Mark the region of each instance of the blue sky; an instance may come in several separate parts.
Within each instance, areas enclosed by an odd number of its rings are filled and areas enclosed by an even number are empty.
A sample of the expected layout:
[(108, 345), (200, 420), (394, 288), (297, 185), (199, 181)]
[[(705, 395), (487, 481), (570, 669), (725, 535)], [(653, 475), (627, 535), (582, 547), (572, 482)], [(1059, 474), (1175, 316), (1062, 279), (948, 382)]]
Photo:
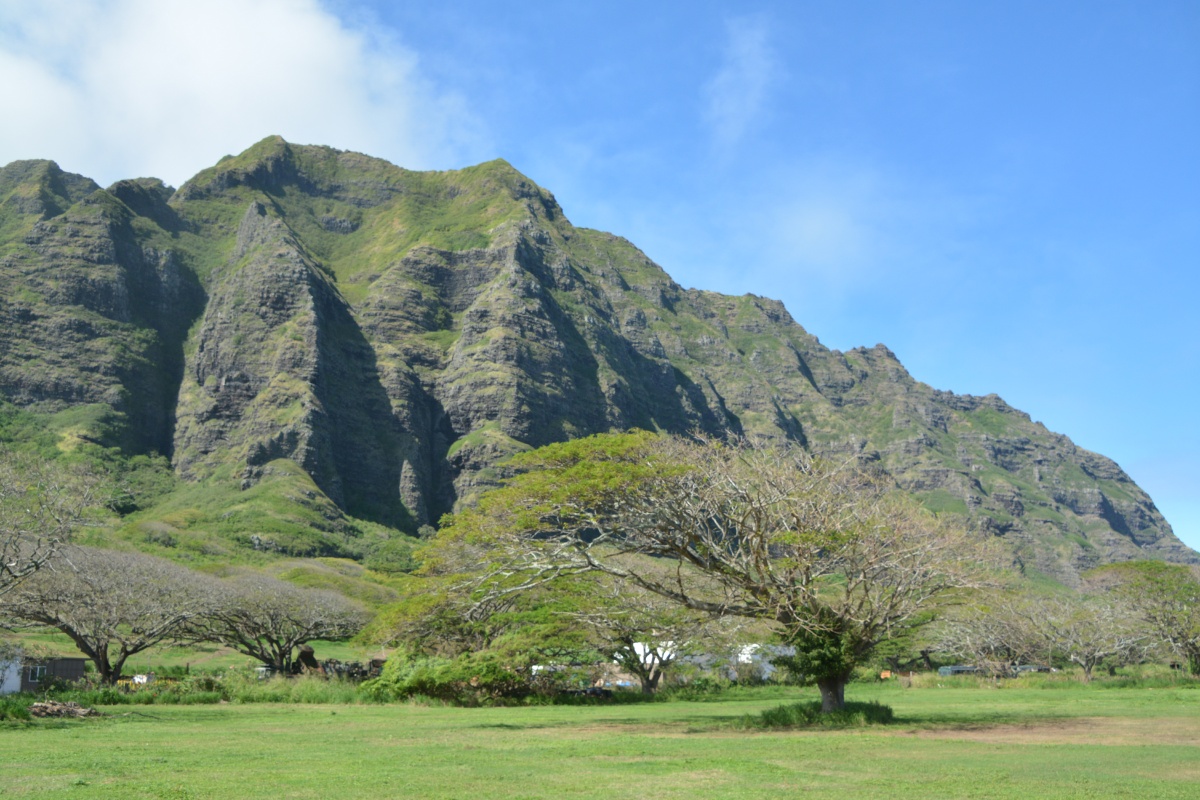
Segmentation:
[(1078, 443), (1115, 459), (1149, 492), (1183, 540), (1200, 549), (1200, 317), (1200, 155), (1200, 4), (1193, 2), (952, 2), (548, 3), (368, 3), (351, 0), (255, 0), (164, 3), (147, 0), (11, 0), (0, 12), (0, 97), (19, 124), (0, 125), (0, 161), (46, 156), (102, 182), (151, 173), (174, 183), (268, 134), (368, 152), (412, 168), (453, 168), (500, 156), (554, 193), (574, 223), (626, 235), (684, 285), (781, 298), (799, 322), (833, 348), (886, 343), (920, 381), (961, 393), (995, 393)]

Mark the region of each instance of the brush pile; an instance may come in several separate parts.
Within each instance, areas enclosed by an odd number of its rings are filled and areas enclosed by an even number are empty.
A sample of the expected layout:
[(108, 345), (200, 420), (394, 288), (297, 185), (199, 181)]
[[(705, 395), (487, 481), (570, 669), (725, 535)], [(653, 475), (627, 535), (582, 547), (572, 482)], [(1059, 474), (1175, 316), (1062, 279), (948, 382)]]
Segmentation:
[(75, 702), (60, 702), (51, 700), (32, 703), (28, 708), (29, 713), (32, 717), (43, 718), (82, 718), (99, 716), (100, 712), (93, 708), (82, 706)]

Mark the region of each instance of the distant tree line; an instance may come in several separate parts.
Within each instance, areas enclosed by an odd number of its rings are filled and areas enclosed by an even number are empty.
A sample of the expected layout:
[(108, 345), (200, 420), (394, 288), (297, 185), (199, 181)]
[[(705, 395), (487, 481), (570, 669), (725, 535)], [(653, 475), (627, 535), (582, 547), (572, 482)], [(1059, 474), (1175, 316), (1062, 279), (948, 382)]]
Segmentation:
[(0, 599), (0, 617), (10, 627), (35, 625), (54, 628), (66, 635), (93, 664), (100, 682), (112, 684), (119, 680), (130, 658), (158, 644), (209, 642), (227, 646), (281, 672), (290, 670), (295, 647), (315, 639), (341, 639), (357, 634), (368, 618), (366, 610), (336, 592), (301, 588), (264, 575), (248, 573), (227, 579), (215, 578), (163, 559), (140, 553), (65, 546)]

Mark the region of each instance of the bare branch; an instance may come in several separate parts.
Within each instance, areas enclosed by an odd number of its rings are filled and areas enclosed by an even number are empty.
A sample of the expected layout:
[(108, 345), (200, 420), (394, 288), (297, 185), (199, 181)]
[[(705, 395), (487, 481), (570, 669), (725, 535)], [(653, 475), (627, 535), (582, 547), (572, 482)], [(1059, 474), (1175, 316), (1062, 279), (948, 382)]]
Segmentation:
[(52, 559), (97, 508), (100, 479), (82, 467), (69, 467), (28, 456), (7, 452), (0, 455), (0, 597)]

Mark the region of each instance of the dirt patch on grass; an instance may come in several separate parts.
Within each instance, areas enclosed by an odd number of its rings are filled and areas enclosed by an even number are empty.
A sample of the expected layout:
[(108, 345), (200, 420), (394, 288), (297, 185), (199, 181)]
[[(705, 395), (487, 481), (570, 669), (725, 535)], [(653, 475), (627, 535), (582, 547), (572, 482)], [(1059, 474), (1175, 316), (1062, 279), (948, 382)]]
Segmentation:
[(916, 731), (909, 734), (921, 738), (992, 743), (1027, 744), (1089, 744), (1123, 746), (1154, 745), (1180, 745), (1200, 747), (1200, 719), (1182, 718), (1150, 718), (1144, 719), (1093, 717), (1054, 721), (1042, 721), (1018, 725), (1001, 725), (986, 727), (969, 727)]

